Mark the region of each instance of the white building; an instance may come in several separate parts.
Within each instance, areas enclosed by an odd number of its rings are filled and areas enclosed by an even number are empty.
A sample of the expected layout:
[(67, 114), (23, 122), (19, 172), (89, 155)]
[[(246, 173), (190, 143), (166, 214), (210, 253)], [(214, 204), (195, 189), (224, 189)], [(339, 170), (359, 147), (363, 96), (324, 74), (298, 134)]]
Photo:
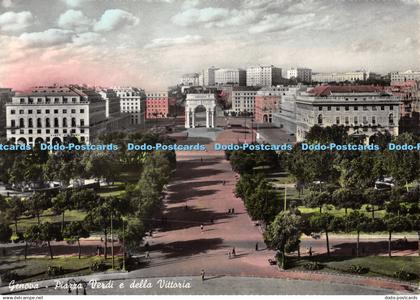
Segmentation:
[(228, 85), (241, 86), (245, 86), (246, 82), (246, 71), (241, 69), (217, 69), (219, 70), (215, 70), (215, 85)]
[(282, 92), (281, 100), (277, 111), (272, 113), (272, 124), (280, 128), (283, 128), (287, 133), (294, 134), (296, 133), (296, 99), (299, 94), (303, 92), (307, 91), (308, 87), (304, 85), (300, 85), (294, 86), (288, 86), (286, 90)]
[(14, 93), (11, 88), (0, 88), (0, 136), (4, 136), (6, 134), (5, 130), (6, 124), (6, 103), (10, 101)]
[(290, 79), (295, 79), (299, 81), (300, 82), (308, 82), (308, 83), (312, 81), (312, 70), (308, 68), (292, 68), (287, 70), (287, 78)]
[(216, 68), (213, 66), (204, 70), (203, 69), (202, 75), (201, 73), (203, 79), (201, 85), (206, 86), (214, 86), (215, 84), (215, 71), (219, 69), (217, 68)]
[(296, 130), (297, 141), (303, 141), (310, 128), (316, 125), (322, 126), (343, 125), (348, 130), (348, 134), (368, 138), (379, 132), (383, 133), (387, 131), (392, 135), (398, 135), (398, 126), (400, 114), (399, 109), (400, 98), (385, 93), (379, 88), (372, 86), (335, 86), (323, 85), (297, 95), (296, 100), (296, 116), (297, 132)]
[(246, 71), (246, 86), (273, 86), (277, 85), (281, 83), (282, 73), (282, 69), (271, 65), (269, 66), (260, 66), (248, 67)]
[(342, 82), (349, 81), (347, 82), (363, 81), (367, 79), (367, 72), (365, 71), (355, 71), (353, 72), (329, 73), (313, 73), (312, 76), (312, 81), (317, 82), (325, 83), (332, 82)]
[(236, 113), (237, 115), (244, 114), (255, 114), (255, 97), (259, 88), (249, 87), (233, 87), (232, 93), (231, 97), (232, 105), (231, 111)]
[(391, 77), (391, 82), (401, 82), (411, 80), (420, 80), (420, 71), (416, 71), (408, 70), (407, 71), (401, 72), (392, 72), (390, 73)]
[(106, 118), (107, 105), (107, 101), (100, 96), (95, 90), (81, 87), (69, 86), (62, 87), (58, 86), (52, 87), (43, 87), (35, 88), (31, 93), (23, 93), (17, 94), (13, 97), (11, 102), (6, 104), (6, 116), (7, 122), (6, 127), (7, 135), (7, 139), (13, 143), (18, 143), (34, 145), (36, 143), (62, 143), (71, 137), (77, 138), (80, 142), (89, 144), (96, 135), (117, 129), (118, 126), (124, 126), (126, 119), (119, 117), (121, 116)]
[(134, 87), (114, 87), (113, 89), (116, 93), (120, 100), (119, 105), (121, 113), (130, 115), (130, 123), (133, 125), (139, 125), (144, 123), (146, 106), (145, 102), (146, 100), (146, 96), (144, 90), (139, 89)]
[(179, 83), (184, 86), (199, 86), (200, 84), (200, 77), (199, 79), (200, 74), (198, 73), (186, 73), (188, 74), (183, 74), (181, 78)]

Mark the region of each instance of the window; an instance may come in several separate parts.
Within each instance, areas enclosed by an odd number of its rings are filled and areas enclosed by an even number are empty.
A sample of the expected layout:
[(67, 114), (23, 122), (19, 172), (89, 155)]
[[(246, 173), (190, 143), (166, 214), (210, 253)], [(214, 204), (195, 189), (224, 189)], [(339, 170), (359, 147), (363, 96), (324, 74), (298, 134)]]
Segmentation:
[(42, 132), (42, 130), (41, 129), (37, 129), (37, 134), (41, 134)]
[(15, 110), (11, 110), (10, 114), (11, 112), (11, 115), (13, 115), (17, 112)]
[(58, 112), (58, 109), (55, 109), (54, 112), (56, 114), (58, 114), (59, 110)]
[(340, 117), (336, 117), (336, 124), (340, 124)]
[(66, 114), (67, 112), (66, 108), (65, 110), (64, 108), (62, 111), (63, 114)]
[(354, 116), (354, 125), (358, 125), (358, 117), (356, 116)]
[(19, 127), (25, 127), (25, 123), (23, 118), (20, 118), (19, 121)]
[(372, 106), (372, 111), (376, 111), (377, 109), (377, 107), (376, 106)]
[(33, 112), (33, 110), (28, 110), (28, 114), (32, 114)]
[(19, 110), (19, 114), (24, 114), (24, 110)]
[(33, 128), (33, 122), (32, 118), (29, 118), (28, 121), (28, 126), (29, 128)]
[(393, 110), (393, 106), (391, 104), (390, 109), (391, 110)]
[(363, 123), (365, 126), (368, 122), (367, 117), (365, 116), (363, 116)]
[(322, 106), (320, 106), (318, 107), (319, 111), (322, 111)]
[(323, 122), (322, 115), (320, 115), (322, 114), (318, 115), (318, 124), (322, 124)]
[(329, 111), (331, 111), (331, 106), (328, 106), (327, 109)]
[(349, 106), (345, 106), (345, 110), (348, 111), (349, 111)]
[(381, 106), (381, 109), (382, 111), (386, 109), (385, 108), (384, 106)]
[(50, 124), (50, 120), (51, 119), (47, 118), (45, 120), (45, 127), (49, 128), (51, 125)]
[(358, 106), (354, 106), (354, 111), (358, 111)]
[(75, 109), (71, 109), (71, 113), (73, 114), (77, 112), (76, 111)]
[(46, 133), (49, 134), (50, 133), (50, 129), (46, 129)]
[(392, 112), (390, 115), (389, 113), (389, 123), (390, 125), (394, 125), (394, 120)]
[(12, 128), (16, 127), (16, 121), (15, 120), (11, 120), (11, 126)]
[(368, 107), (367, 106), (363, 106), (363, 111), (367, 111), (368, 109)]
[(54, 127), (59, 127), (59, 123), (58, 118), (54, 118)]
[(67, 127), (67, 118), (63, 118), (62, 121), (62, 125), (63, 127)]
[(37, 127), (42, 127), (42, 122), (41, 118), (37, 118)]
[(372, 124), (375, 125), (376, 123), (376, 117), (374, 116), (372, 116)]
[(349, 123), (349, 117), (346, 116), (345, 119), (345, 124), (348, 125)]

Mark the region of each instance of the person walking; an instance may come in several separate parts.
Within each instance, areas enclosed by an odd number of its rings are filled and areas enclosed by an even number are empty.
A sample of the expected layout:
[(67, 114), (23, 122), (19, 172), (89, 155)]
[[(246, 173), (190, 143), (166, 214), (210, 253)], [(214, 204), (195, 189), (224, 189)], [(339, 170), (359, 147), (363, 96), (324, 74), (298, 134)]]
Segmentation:
[(201, 224), (200, 229), (201, 227), (201, 232), (203, 232), (204, 228), (203, 224)]
[(146, 259), (150, 259), (150, 255), (149, 251), (146, 251), (145, 256)]
[(201, 277), (202, 283), (205, 279), (205, 272), (203, 268), (201, 271)]
[(309, 256), (312, 257), (312, 248), (310, 245), (309, 250)]
[(234, 214), (234, 208), (232, 208), (231, 212), (232, 210), (232, 214)]
[(255, 251), (258, 251), (258, 241), (255, 245)]
[(233, 247), (232, 252), (233, 257), (237, 256), (236, 255), (236, 252), (235, 247)]

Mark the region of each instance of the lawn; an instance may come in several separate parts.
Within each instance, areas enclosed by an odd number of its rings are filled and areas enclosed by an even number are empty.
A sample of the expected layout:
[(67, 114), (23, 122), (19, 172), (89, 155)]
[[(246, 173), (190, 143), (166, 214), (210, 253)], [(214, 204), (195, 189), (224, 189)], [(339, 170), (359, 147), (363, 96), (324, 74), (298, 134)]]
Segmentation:
[[(58, 215), (54, 214), (51, 210), (45, 210), (40, 218), (40, 222), (43, 223), (47, 222), (54, 223), (61, 223), (62, 219), (62, 214)], [(65, 222), (76, 221), (80, 221), (84, 219), (86, 213), (78, 210), (69, 210), (65, 212)], [(32, 218), (22, 218), (18, 220), (18, 231), (23, 232), (32, 225), (36, 225), (38, 221), (36, 217)], [(14, 224), (11, 224), (11, 227), (14, 231)]]
[[(52, 260), (48, 258), (40, 257), (29, 257), (26, 261), (23, 257), (10, 256), (12, 257), (0, 257), (0, 273), (7, 271), (15, 272), (19, 277), (19, 281), (25, 282), (32, 281), (43, 280), (56, 277), (63, 277), (85, 275), (93, 273), (90, 268), (93, 262), (102, 260), (103, 259), (95, 256), (85, 256), (80, 259), (77, 257), (57, 257)], [(64, 274), (57, 276), (48, 276), (47, 271), (49, 266), (61, 266), (64, 270)], [(120, 257), (116, 257), (115, 262), (115, 269), (120, 269)], [(106, 265), (110, 268), (112, 263), (111, 256), (106, 261)]]
[(370, 271), (363, 276), (380, 277), (390, 277), (395, 278), (394, 275), (395, 272), (403, 269), (405, 271), (416, 274), (419, 279), (420, 277), (420, 257), (416, 256), (401, 256), (399, 257), (375, 256), (357, 257), (315, 256), (310, 259), (292, 259), (294, 268), (303, 269), (303, 265), (311, 261), (317, 262), (325, 265), (325, 268), (319, 271), (328, 272), (339, 272), (341, 273), (352, 265), (360, 265), (364, 267), (368, 267)]

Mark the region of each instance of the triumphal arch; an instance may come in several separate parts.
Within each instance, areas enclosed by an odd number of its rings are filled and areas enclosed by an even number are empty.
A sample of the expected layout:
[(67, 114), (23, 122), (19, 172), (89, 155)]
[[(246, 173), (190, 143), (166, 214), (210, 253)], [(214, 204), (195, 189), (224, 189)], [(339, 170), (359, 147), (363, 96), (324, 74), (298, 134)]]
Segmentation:
[(185, 106), (185, 128), (196, 128), (195, 116), (195, 112), (197, 108), (201, 107), (205, 107), (206, 124), (206, 128), (215, 128), (216, 99), (214, 94), (187, 94)]

